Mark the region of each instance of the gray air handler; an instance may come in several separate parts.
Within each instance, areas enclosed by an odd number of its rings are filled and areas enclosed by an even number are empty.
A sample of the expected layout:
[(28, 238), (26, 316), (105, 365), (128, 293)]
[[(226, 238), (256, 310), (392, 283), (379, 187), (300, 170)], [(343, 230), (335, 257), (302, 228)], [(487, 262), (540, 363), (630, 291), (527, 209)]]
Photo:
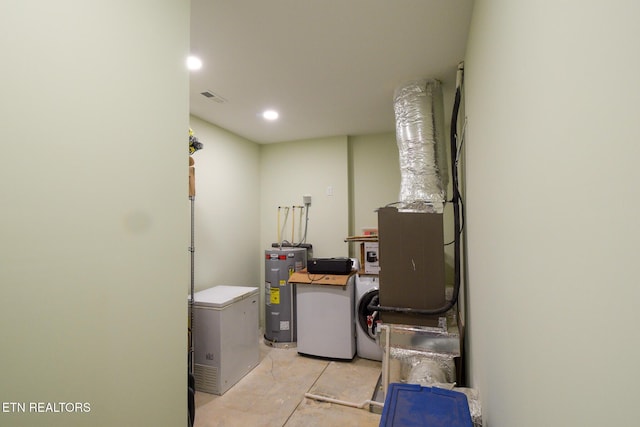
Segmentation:
[(306, 248), (283, 248), (270, 249), (265, 251), (265, 332), (264, 336), (266, 344), (274, 346), (294, 346), (297, 340), (296, 315), (296, 293), (295, 284), (288, 283), (291, 274), (306, 267)]

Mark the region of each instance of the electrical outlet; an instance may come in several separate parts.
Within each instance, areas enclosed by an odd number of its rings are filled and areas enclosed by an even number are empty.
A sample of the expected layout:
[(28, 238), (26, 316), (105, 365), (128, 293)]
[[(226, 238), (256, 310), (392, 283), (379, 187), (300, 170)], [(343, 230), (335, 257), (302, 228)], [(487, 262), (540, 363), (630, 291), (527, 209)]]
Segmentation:
[(306, 205), (311, 205), (311, 195), (308, 194), (303, 196), (303, 204)]

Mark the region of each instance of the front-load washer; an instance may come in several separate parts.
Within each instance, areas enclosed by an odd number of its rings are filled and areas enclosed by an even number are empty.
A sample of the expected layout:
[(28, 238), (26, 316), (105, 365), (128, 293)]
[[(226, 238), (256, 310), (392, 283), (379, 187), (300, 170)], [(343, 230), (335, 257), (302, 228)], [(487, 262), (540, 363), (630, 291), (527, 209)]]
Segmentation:
[(376, 341), (375, 337), (377, 322), (379, 318), (378, 312), (373, 312), (366, 307), (373, 302), (378, 303), (379, 279), (377, 275), (356, 275), (356, 296), (355, 300), (356, 332), (356, 353), (359, 357), (372, 360), (381, 361), (383, 352), (381, 348)]

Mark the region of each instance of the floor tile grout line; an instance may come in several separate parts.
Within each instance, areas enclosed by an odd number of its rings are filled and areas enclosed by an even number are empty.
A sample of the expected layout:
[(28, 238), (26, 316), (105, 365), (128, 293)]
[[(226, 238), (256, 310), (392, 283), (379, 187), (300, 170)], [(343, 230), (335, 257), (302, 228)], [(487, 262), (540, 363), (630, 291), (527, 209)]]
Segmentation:
[(314, 382), (309, 388), (307, 391), (307, 393), (311, 391), (311, 390), (317, 383), (320, 378), (325, 372), (328, 369), (329, 365), (333, 362), (329, 361), (328, 361), (321, 373), (319, 374)]
[[(300, 407), (305, 400), (306, 399), (304, 395), (305, 394), (303, 394), (301, 399), (292, 412), (290, 413), (282, 427), (285, 427), (291, 418)], [(318, 375), (313, 383), (308, 389), (305, 393), (308, 393), (315, 385), (326, 370), (331, 362), (328, 362), (323, 369)]]

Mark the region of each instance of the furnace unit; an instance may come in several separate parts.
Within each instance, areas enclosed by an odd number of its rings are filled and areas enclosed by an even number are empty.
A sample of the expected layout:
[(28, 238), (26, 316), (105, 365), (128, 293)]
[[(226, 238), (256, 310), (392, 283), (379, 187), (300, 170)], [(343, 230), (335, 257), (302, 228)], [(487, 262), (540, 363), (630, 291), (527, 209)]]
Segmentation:
[[(445, 271), (443, 221), (443, 215), (438, 213), (414, 212), (402, 212), (392, 207), (378, 209), (380, 273), (379, 300), (381, 306), (386, 306), (424, 310), (437, 309), (445, 305)], [(439, 326), (439, 319), (443, 314), (429, 316), (390, 312), (381, 312), (381, 320), (385, 323), (430, 326)]]

